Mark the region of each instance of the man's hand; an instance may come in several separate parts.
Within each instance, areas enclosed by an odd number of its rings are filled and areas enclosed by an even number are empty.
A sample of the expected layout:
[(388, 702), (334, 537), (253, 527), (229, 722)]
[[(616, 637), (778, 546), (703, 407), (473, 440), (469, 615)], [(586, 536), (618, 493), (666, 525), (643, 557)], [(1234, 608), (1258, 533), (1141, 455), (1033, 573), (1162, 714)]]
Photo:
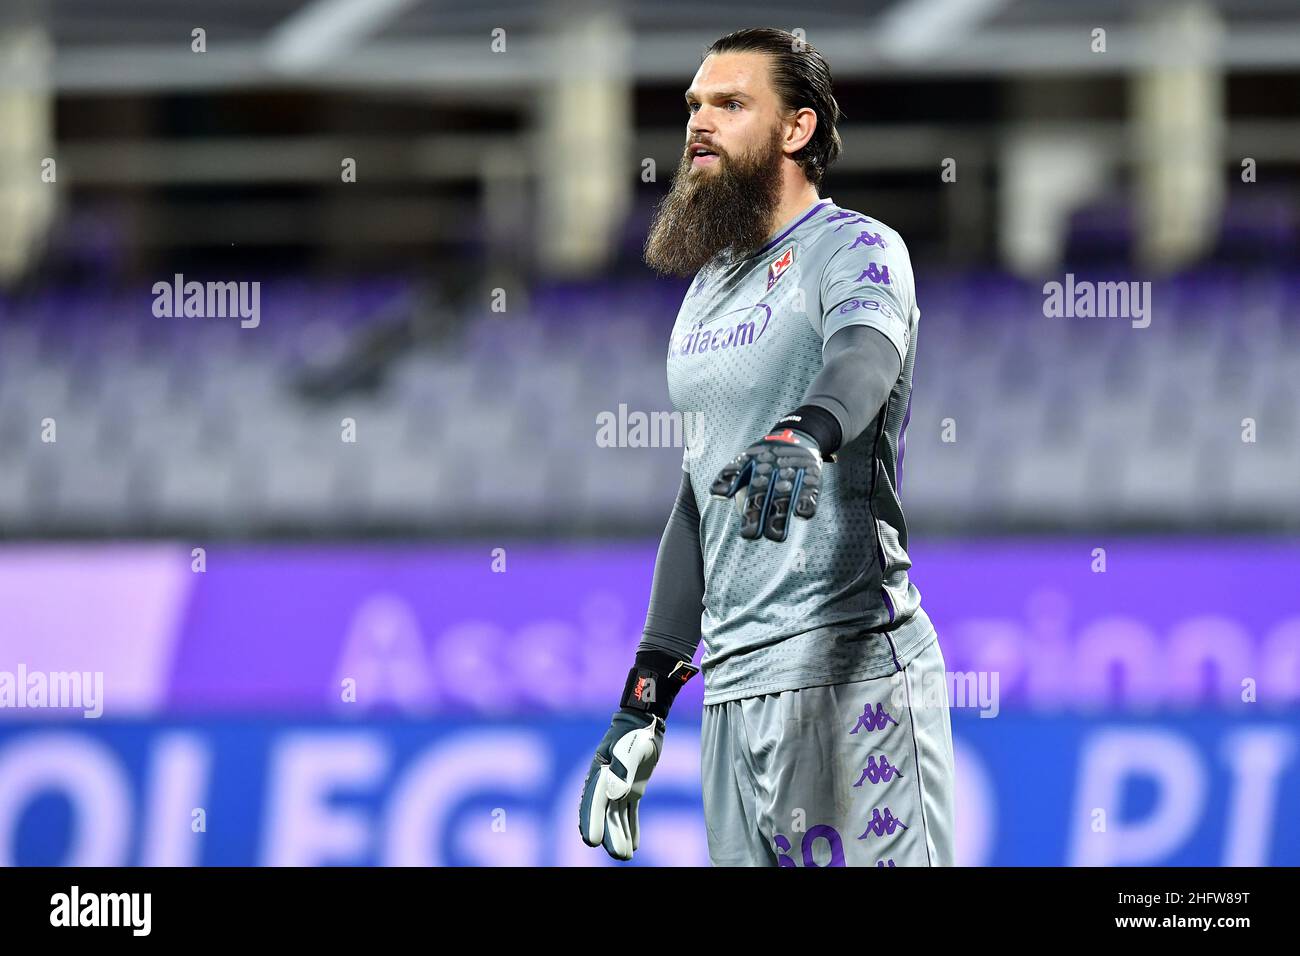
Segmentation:
[(631, 860), (639, 844), (638, 805), (662, 750), (665, 723), (661, 717), (621, 710), (615, 713), (610, 728), (599, 745), (584, 784), (579, 807), (579, 828), (584, 842), (593, 847), (603, 846), (614, 859)]
[(711, 494), (729, 499), (742, 488), (748, 488), (741, 514), (740, 536), (747, 539), (767, 538), (778, 542), (786, 540), (790, 513), (806, 519), (815, 515), (820, 485), (822, 455), (815, 440), (805, 433), (787, 428), (775, 431), (756, 442), (724, 467), (711, 487)]

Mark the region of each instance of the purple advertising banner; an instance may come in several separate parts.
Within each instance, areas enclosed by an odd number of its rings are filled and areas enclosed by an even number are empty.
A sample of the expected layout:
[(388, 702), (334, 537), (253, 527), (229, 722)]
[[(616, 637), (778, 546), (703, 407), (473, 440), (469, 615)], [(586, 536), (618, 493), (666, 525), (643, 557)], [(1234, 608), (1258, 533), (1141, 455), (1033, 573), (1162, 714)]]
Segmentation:
[[(239, 712), (294, 715), (496, 715), (595, 713), (612, 711), (642, 629), (657, 543), (528, 545), (216, 546), (199, 553), (182, 544), (29, 545), (0, 548), (0, 719), (82, 716), (82, 711), (13, 701), (17, 675), (76, 673), (102, 676), (102, 710), (107, 716)], [(913, 576), (935, 625), (954, 687), (981, 687), (981, 707), (1069, 713), (1198, 709), (1280, 712), (1300, 702), (1300, 545), (1273, 540), (1053, 539), (913, 542)], [(695, 681), (677, 702), (681, 711), (698, 713), (703, 682)]]

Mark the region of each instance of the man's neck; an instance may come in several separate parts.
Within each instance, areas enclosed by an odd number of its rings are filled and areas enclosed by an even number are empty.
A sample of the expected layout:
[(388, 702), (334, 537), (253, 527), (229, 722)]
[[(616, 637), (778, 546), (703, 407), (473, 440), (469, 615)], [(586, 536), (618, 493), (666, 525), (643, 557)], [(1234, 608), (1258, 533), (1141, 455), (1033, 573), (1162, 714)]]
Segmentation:
[(817, 189), (805, 181), (802, 188), (791, 191), (781, 203), (774, 214), (769, 230), (769, 236), (773, 236), (789, 221), (815, 203), (820, 199)]

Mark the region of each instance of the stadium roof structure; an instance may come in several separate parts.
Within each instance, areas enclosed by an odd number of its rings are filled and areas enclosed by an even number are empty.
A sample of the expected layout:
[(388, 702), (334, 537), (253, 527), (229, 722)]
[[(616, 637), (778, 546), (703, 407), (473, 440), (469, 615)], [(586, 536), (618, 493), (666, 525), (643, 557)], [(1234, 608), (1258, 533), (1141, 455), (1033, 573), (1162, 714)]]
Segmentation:
[[(181, 90), (273, 85), (440, 88), (487, 95), (528, 87), (554, 68), (553, 40), (597, 21), (620, 52), (619, 62), (637, 82), (677, 78), (694, 65), (708, 40), (738, 27), (769, 24), (800, 31), (835, 64), (837, 77), (881, 75), (1002, 75), (1023, 72), (1122, 72), (1145, 67), (1161, 56), (1204, 55), (1233, 70), (1277, 70), (1300, 66), (1300, 10), (1292, 0), (1191, 0), (1183, 4), (1141, 0), (1091, 0), (1087, 5), (1048, 0), (823, 0), (794, 9), (779, 0), (613, 0), (476, 0), (472, 4), (433, 0), (229, 0), (201, 9), (167, 0), (9, 0), (0, 16), (0, 34), (23, 27), (36, 30), (50, 51), (49, 73), (40, 82), (74, 93)], [(1171, 16), (1189, 16), (1206, 26), (1207, 45), (1200, 52), (1167, 42), (1160, 25)], [(190, 49), (192, 30), (205, 30), (207, 51), (199, 55)], [(495, 30), (505, 30), (507, 53), (493, 52), (489, 44)], [(1106, 53), (1093, 50), (1092, 31), (1107, 30)], [(12, 70), (0, 72), (5, 83), (22, 82)]]

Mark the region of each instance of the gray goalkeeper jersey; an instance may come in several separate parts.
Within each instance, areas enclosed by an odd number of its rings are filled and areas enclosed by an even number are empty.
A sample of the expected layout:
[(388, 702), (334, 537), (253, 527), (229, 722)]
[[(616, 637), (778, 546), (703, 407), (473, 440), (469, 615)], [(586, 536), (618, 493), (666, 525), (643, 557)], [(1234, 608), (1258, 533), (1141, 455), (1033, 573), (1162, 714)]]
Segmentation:
[[(667, 369), (670, 400), (686, 421), (683, 467), (689, 474), (699, 512), (705, 588), (701, 628), (706, 704), (803, 687), (880, 677), (904, 665), (935, 638), (908, 573), (907, 536), (899, 492), (919, 315), (909, 254), (899, 234), (878, 220), (839, 207), (828, 197), (814, 203), (779, 229), (763, 249), (739, 260), (725, 251), (697, 272), (679, 311), (669, 345)], [(882, 414), (824, 465), (817, 514), (811, 519), (790, 518), (787, 541), (745, 540), (737, 533), (742, 493), (731, 500), (710, 496), (710, 485), (724, 465), (799, 405), (822, 364), (822, 346), (836, 330), (860, 323), (882, 332), (899, 351), (902, 369)]]

